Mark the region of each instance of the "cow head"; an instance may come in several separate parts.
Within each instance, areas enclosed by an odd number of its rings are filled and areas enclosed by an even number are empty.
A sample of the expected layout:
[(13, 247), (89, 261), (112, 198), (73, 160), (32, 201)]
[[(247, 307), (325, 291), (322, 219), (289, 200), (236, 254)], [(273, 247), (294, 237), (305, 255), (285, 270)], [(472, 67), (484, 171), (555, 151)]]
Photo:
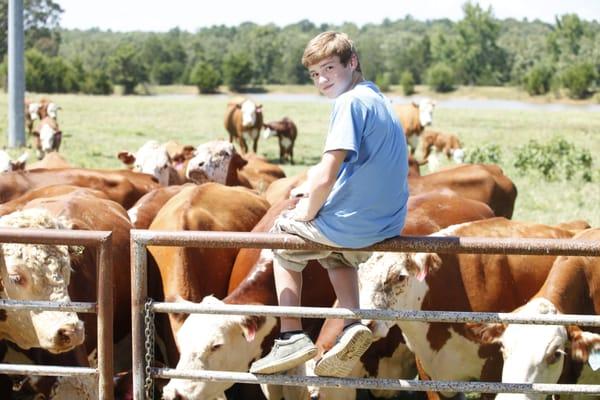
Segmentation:
[(225, 141), (212, 141), (201, 145), (196, 148), (194, 157), (189, 160), (186, 172), (186, 178), (198, 184), (211, 181), (223, 184), (227, 183), (228, 176), (244, 166), (247, 162), (237, 152), (233, 144)]
[[(595, 349), (600, 349), (600, 335), (582, 331), (575, 326), (515, 324), (495, 324), (468, 324), (475, 334), (475, 338), (482, 343), (496, 343), (501, 345), (504, 362), (502, 377), (502, 382), (518, 383), (557, 383), (562, 372), (564, 364), (569, 356), (579, 362), (587, 362), (589, 353)], [(544, 298), (535, 298), (514, 312), (520, 315), (555, 315), (559, 314), (553, 303)], [(497, 399), (522, 399), (541, 400), (545, 399), (545, 394), (505, 394), (499, 393)]]
[(124, 151), (118, 153), (118, 158), (125, 164), (133, 168), (134, 171), (148, 174), (154, 176), (162, 186), (168, 186), (171, 169), (172, 169), (171, 160), (165, 146), (154, 140), (148, 141), (135, 153)]
[[(69, 302), (68, 286), (71, 272), (68, 246), (5, 243), (0, 246), (0, 274), (2, 281), (2, 298), (16, 300), (35, 300)], [(84, 328), (76, 313), (71, 312), (15, 310), (8, 309), (3, 314), (0, 323), (0, 337), (12, 341), (22, 348), (40, 347), (54, 353), (65, 352), (84, 342)], [(8, 214), (0, 218), (0, 228), (69, 229), (66, 221), (56, 219), (43, 209), (29, 209)]]
[(48, 103), (46, 107), (47, 115), (51, 118), (55, 120), (57, 119), (57, 111), (63, 109), (55, 103), (51, 102), (49, 103)]
[(263, 133), (263, 139), (267, 139), (271, 137), (277, 136), (281, 133), (289, 130), (292, 128), (290, 119), (285, 118), (284, 119), (263, 124), (263, 128), (265, 129)]
[(62, 133), (57, 124), (53, 119), (46, 117), (40, 123), (37, 129), (33, 132), (35, 139), (35, 144), (38, 159), (42, 159), (46, 153), (59, 150), (62, 138)]
[[(436, 253), (408, 253), (374, 252), (372, 256), (364, 263), (359, 266), (360, 298), (361, 308), (374, 309), (391, 309), (395, 310), (420, 309), (421, 303), (427, 290), (427, 284), (423, 281), (428, 271), (439, 267), (441, 260)], [(393, 325), (394, 321), (378, 321), (370, 323), (376, 337), (385, 337), (389, 328)]]
[(433, 116), (433, 111), (436, 104), (435, 101), (428, 99), (424, 99), (419, 102), (418, 106), (419, 112), (419, 119), (421, 126), (425, 127), (432, 124)]
[(34, 121), (39, 119), (39, 112), (41, 105), (40, 103), (36, 102), (32, 103), (31, 102), (28, 106), (27, 112), (31, 120)]
[(12, 160), (9, 155), (9, 154), (2, 150), (0, 150), (0, 173), (5, 172), (21, 170), (24, 170), (28, 156), (28, 152), (24, 152), (17, 160)]
[(246, 100), (239, 105), (242, 113), (242, 127), (247, 128), (254, 127), (256, 123), (257, 115), (258, 113), (262, 113), (262, 105), (255, 104), (252, 100)]
[[(177, 344), (181, 355), (176, 369), (207, 370), (222, 370), (243, 372), (248, 371), (250, 363), (261, 355), (263, 339), (269, 334), (276, 324), (275, 318), (271, 317), (237, 316), (229, 316), (205, 314), (191, 314), (185, 321), (177, 334)], [(212, 399), (223, 393), (233, 383), (227, 382), (218, 382), (172, 379), (163, 390), (163, 399), (167, 400), (182, 399)], [(200, 304), (207, 305), (220, 305), (224, 303), (211, 296), (206, 296)]]

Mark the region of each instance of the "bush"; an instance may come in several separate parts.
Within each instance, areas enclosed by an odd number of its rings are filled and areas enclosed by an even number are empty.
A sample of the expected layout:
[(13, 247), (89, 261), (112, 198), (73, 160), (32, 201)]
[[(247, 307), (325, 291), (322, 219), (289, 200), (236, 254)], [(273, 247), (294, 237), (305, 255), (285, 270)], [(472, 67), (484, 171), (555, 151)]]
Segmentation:
[(448, 92), (454, 90), (454, 72), (450, 67), (443, 63), (439, 63), (434, 65), (427, 70), (426, 76), (426, 80), (428, 84), (431, 88), (437, 92)]
[(388, 72), (384, 72), (386, 73), (381, 73), (376, 76), (375, 83), (379, 88), (382, 92), (387, 92), (390, 90), (391, 80), (391, 74)]
[(224, 81), (226, 82), (230, 89), (236, 91), (240, 89), (251, 82), (253, 70), (251, 61), (245, 53), (230, 53), (225, 58), (223, 64), (223, 71)]
[(194, 68), (191, 74), (189, 82), (197, 86), (200, 93), (215, 93), (217, 88), (221, 85), (222, 81), (221, 77), (219, 73), (212, 65), (203, 62), (199, 62)]
[(400, 79), (400, 83), (402, 87), (404, 95), (409, 96), (415, 93), (415, 89), (414, 88), (415, 84), (413, 74), (409, 71), (404, 71), (401, 76)]
[(477, 147), (470, 149), (466, 149), (465, 153), (465, 162), (470, 163), (488, 163), (499, 164), (501, 163), (502, 153), (500, 146), (496, 144), (488, 144), (486, 145)]
[(81, 90), (83, 93), (95, 95), (108, 95), (113, 93), (113, 85), (108, 74), (103, 71), (93, 71), (87, 75), (82, 86), (81, 85)]
[(515, 164), (514, 166), (523, 173), (530, 171), (541, 174), (541, 176), (550, 181), (559, 180), (571, 180), (578, 171), (582, 180), (589, 182), (592, 180), (593, 173), (592, 168), (592, 155), (587, 149), (579, 149), (561, 137), (553, 138), (548, 144), (541, 144), (532, 139), (527, 145), (517, 147)]
[(590, 87), (596, 78), (596, 72), (594, 66), (589, 63), (579, 63), (569, 67), (562, 73), (561, 80), (564, 87), (568, 89), (569, 97), (580, 99), (588, 96)]
[(542, 64), (538, 64), (529, 69), (525, 76), (523, 81), (526, 91), (531, 95), (540, 95), (548, 93), (551, 87), (552, 80), (553, 76), (553, 72), (552, 68), (546, 65)]

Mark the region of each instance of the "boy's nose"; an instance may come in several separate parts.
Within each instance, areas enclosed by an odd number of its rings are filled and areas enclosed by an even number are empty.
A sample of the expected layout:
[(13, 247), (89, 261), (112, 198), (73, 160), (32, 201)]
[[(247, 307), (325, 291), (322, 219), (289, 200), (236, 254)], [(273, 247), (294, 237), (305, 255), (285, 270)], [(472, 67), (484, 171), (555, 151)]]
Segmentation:
[(328, 81), (327, 80), (323, 75), (320, 75), (319, 78), (318, 83), (320, 84)]

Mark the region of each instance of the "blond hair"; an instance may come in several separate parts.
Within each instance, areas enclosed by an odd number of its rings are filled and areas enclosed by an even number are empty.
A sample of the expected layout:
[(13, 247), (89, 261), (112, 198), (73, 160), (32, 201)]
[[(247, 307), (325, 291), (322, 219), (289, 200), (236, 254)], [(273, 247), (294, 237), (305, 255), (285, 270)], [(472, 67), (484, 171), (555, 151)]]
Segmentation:
[(328, 31), (320, 34), (310, 40), (305, 49), (302, 58), (302, 63), (306, 68), (317, 63), (326, 58), (334, 56), (338, 56), (342, 65), (346, 66), (354, 54), (357, 60), (357, 71), (361, 72), (360, 64), (357, 52), (353, 42), (346, 33), (332, 31)]

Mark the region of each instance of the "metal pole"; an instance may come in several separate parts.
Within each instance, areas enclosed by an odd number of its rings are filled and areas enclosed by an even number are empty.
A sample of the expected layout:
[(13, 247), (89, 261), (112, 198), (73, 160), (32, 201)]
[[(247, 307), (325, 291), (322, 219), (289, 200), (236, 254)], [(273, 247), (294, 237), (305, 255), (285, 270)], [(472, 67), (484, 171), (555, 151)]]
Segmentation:
[(145, 399), (145, 394), (144, 385), (145, 381), (144, 360), (144, 330), (145, 326), (144, 319), (144, 305), (147, 298), (147, 251), (145, 246), (134, 240), (134, 235), (132, 230), (131, 239), (131, 276), (132, 294), (131, 298), (132, 308), (132, 360), (133, 400), (141, 400)]
[(23, 18), (23, 0), (9, 0), (8, 37), (8, 79), (9, 107), (8, 118), (9, 122), (8, 131), (8, 143), (9, 147), (20, 147), (25, 145), (24, 120), (24, 93), (25, 89), (24, 70), (24, 41)]
[(98, 319), (97, 330), (99, 385), (99, 399), (113, 400), (114, 396), (113, 383), (113, 370), (114, 370), (113, 357), (113, 284), (112, 236), (110, 236), (98, 246), (97, 279), (97, 287)]

